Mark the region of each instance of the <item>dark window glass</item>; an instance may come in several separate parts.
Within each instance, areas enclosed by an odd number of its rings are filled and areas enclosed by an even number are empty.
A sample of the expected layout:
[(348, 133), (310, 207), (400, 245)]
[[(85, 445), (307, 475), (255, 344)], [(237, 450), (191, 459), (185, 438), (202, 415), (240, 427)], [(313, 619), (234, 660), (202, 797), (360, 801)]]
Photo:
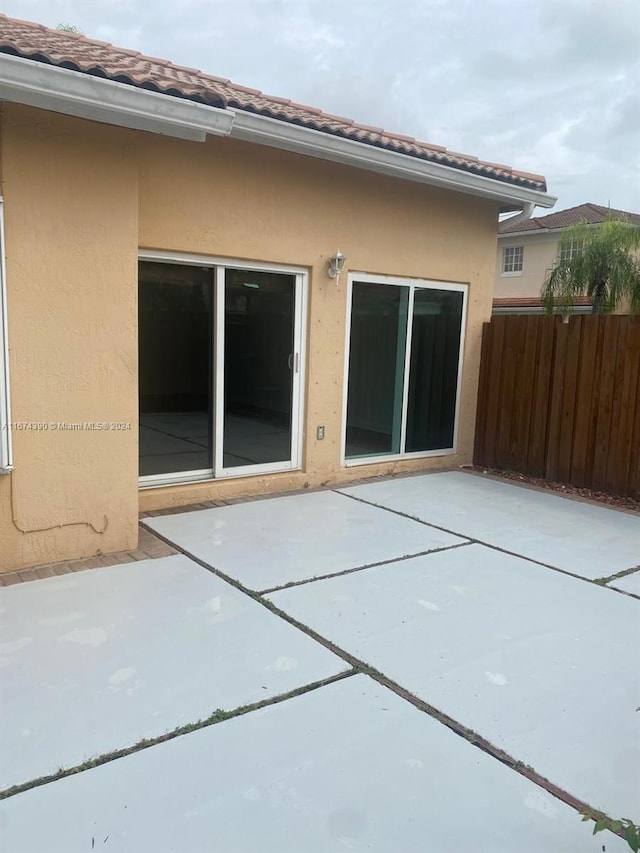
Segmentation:
[(225, 274), (224, 419), (223, 465), (229, 468), (289, 461), (291, 457), (293, 376), (296, 366), (294, 346), (295, 300), (295, 275), (227, 269)]
[(140, 476), (155, 475), (209, 469), (213, 468), (212, 415), (212, 270), (174, 264), (141, 262), (139, 266), (139, 346)]
[(458, 291), (446, 291), (416, 288), (414, 297), (407, 415), (406, 452), (446, 449), (453, 447), (463, 298), (463, 294)]
[[(346, 455), (348, 459), (453, 448), (463, 299), (463, 292), (415, 287), (411, 328), (410, 365), (405, 365), (410, 287), (361, 282), (354, 282), (352, 301), (347, 406)], [(406, 436), (402, 447), (403, 397), (407, 381)]]
[(356, 281), (353, 285), (352, 299), (346, 437), (346, 458), (400, 453), (403, 383), (405, 355), (409, 288)]

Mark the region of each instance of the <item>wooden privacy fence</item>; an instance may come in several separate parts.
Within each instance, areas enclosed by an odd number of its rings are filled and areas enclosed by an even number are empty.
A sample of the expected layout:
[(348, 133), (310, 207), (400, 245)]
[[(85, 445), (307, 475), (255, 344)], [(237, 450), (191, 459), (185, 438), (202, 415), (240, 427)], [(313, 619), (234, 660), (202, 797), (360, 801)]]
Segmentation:
[(572, 316), (566, 324), (558, 316), (495, 316), (483, 329), (481, 365), (474, 459), (475, 464), (504, 469), (605, 492), (640, 499), (640, 316), (611, 315)]

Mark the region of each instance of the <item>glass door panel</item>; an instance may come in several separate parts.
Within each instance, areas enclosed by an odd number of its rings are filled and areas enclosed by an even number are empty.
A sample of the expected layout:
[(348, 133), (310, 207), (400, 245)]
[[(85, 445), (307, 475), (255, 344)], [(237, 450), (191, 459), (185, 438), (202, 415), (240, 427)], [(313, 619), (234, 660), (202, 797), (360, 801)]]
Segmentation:
[(405, 279), (394, 282), (359, 281), (352, 283), (345, 448), (346, 461), (435, 451), (452, 452), (455, 442), (458, 384), (462, 340), (465, 290), (459, 286), (440, 288), (411, 283)]
[(453, 448), (463, 303), (463, 292), (416, 288), (414, 295), (408, 397), (407, 403), (406, 452), (426, 451)]
[(409, 288), (375, 283), (354, 282), (352, 292), (351, 323), (347, 407), (346, 444), (346, 458), (394, 454), (401, 453), (402, 417), (408, 308), (409, 304)]
[(146, 262), (140, 262), (139, 269), (139, 418), (140, 475), (144, 477), (186, 472), (213, 471), (212, 412), (212, 270), (193, 266)]
[(217, 399), (222, 399), (222, 432), (221, 473), (239, 473), (239, 469), (251, 466), (251, 473), (281, 467), (292, 467), (292, 431), (297, 428), (294, 397), (298, 382), (299, 356), (297, 345), (296, 300), (296, 275), (236, 269), (227, 269), (224, 273), (224, 368), (222, 392)]

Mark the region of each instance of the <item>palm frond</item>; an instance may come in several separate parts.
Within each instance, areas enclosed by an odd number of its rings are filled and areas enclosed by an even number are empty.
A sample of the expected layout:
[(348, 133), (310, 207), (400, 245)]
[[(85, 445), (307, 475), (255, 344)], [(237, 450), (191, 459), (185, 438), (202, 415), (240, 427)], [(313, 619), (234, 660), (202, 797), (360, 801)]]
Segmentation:
[(591, 298), (594, 312), (606, 313), (628, 306), (631, 311), (640, 311), (640, 227), (626, 222), (609, 218), (597, 227), (583, 222), (565, 229), (559, 242), (559, 258), (547, 273), (541, 291), (543, 305), (548, 312), (559, 311), (564, 313), (571, 310), (577, 297), (586, 296)]

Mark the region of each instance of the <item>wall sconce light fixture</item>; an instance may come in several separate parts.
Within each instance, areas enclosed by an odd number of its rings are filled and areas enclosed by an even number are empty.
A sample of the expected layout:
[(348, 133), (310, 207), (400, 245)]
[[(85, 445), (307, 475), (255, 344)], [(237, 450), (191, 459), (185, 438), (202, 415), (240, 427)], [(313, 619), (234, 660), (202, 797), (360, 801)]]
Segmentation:
[(330, 278), (339, 278), (340, 274), (343, 272), (346, 260), (346, 257), (338, 250), (329, 260), (327, 273)]

